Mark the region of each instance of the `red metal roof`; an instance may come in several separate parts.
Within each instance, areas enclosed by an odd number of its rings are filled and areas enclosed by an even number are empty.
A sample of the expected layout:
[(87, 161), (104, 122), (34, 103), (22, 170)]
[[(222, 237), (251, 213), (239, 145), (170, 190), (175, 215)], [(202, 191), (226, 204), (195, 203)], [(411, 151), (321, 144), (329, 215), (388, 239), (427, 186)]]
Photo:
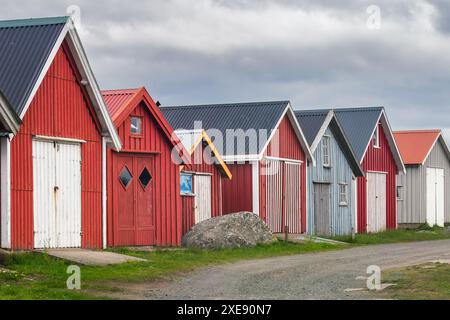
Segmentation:
[(123, 107), (128, 105), (128, 104), (139, 91), (141, 89), (136, 89), (114, 90), (105, 90), (101, 92), (110, 114), (113, 120), (114, 121), (121, 112)]
[(131, 112), (141, 101), (144, 102), (149, 111), (174, 147), (176, 148), (184, 163), (187, 164), (190, 162), (190, 158), (189, 154), (185, 149), (176, 135), (173, 129), (167, 121), (145, 87), (133, 89), (105, 90), (101, 92), (108, 109), (108, 110), (116, 128), (120, 126), (121, 124)]
[(432, 130), (403, 131), (394, 132), (394, 136), (399, 149), (403, 159), (405, 165), (420, 165), (424, 163), (434, 145), (441, 134), (441, 130), (436, 129)]

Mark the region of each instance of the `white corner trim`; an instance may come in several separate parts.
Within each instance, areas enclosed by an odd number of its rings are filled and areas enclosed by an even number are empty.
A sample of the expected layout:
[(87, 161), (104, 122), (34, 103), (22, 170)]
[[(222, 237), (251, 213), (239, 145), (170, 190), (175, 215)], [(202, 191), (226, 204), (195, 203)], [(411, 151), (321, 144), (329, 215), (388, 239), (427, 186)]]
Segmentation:
[(50, 53), (50, 54), (43, 68), (40, 73), (38, 78), (34, 86), (20, 115), (20, 119), (23, 119), (31, 104), (48, 71), (66, 36), (70, 27), (70, 23), (66, 23)]
[(107, 142), (105, 137), (102, 137), (102, 240), (103, 248), (106, 249), (107, 247), (107, 162), (107, 147), (106, 149)]
[(334, 116), (334, 114), (333, 110), (330, 110), (327, 115), (326, 118), (319, 131), (310, 148), (311, 152), (314, 154), (320, 142), (331, 122)]
[(102, 97), (99, 87), (88, 60), (87, 56), (75, 27), (73, 27), (73, 23), (70, 22), (71, 27), (69, 28), (68, 35), (68, 42), (69, 46), (73, 52), (77, 64), (83, 76), (85, 77), (89, 84), (86, 88), (91, 95), (91, 98), (94, 103), (94, 109), (97, 104), (97, 111), (101, 114), (98, 114), (99, 118), (103, 121), (108, 133), (110, 136), (114, 146), (118, 150), (122, 148), (121, 142), (115, 127)]
[(1, 248), (11, 249), (11, 179), (11, 153), (10, 140), (7, 136), (0, 139), (0, 180), (0, 188), (1, 192), (0, 196), (1, 206), (1, 217), (0, 221), (1, 227)]
[(398, 167), (399, 171), (404, 172), (402, 173), (406, 174), (406, 169), (400, 152), (394, 137), (392, 128), (391, 127), (389, 121), (387, 117), (384, 108), (381, 115), (381, 123), (383, 127), (384, 131), (389, 143), (391, 150), (394, 154), (394, 158), (396, 159), (396, 163)]
[(355, 234), (357, 234), (359, 230), (358, 229), (358, 186), (357, 179), (356, 177), (353, 181), (354, 189), (354, 206), (353, 210), (354, 220), (354, 230)]
[[(442, 136), (442, 134), (439, 134), (435, 140), (431, 147), (428, 151), (426, 156), (421, 164), (422, 166), (425, 165), (426, 162), (432, 151)], [(443, 144), (444, 146), (444, 148), (448, 156), (448, 149), (445, 145), (445, 140)]]
[(2, 120), (1, 122), (3, 123), (4, 127), (14, 134), (15, 134), (19, 131), (20, 125), (18, 121), (17, 116), (14, 115), (8, 102), (4, 96), (0, 93), (0, 116)]
[(260, 217), (259, 198), (259, 182), (260, 176), (259, 169), (260, 161), (256, 161), (252, 163), (252, 199), (253, 203), (252, 208), (253, 213), (258, 214)]

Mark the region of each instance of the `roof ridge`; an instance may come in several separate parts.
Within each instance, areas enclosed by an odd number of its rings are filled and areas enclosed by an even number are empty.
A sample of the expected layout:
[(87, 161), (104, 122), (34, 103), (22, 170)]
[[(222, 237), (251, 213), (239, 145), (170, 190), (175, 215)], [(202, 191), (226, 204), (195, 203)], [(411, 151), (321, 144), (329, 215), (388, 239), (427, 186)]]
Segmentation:
[(394, 134), (404, 134), (421, 133), (442, 133), (442, 130), (440, 129), (419, 129), (417, 130), (403, 130), (393, 131)]
[(230, 103), (212, 104), (202, 104), (194, 105), (196, 104), (190, 105), (168, 106), (161, 106), (162, 109), (179, 109), (200, 108), (211, 108), (226, 107), (230, 107), (237, 106), (235, 107), (246, 106), (264, 105), (283, 104), (287, 104), (291, 102), (288, 100), (281, 100), (279, 101), (273, 101), (251, 102)]
[(101, 90), (102, 95), (119, 95), (121, 91), (123, 93), (128, 92), (128, 94), (132, 94), (140, 90), (142, 88), (131, 88), (129, 89), (115, 89)]
[(34, 18), (22, 19), (4, 20), (0, 20), (0, 28), (14, 28), (25, 27), (40, 26), (60, 24), (66, 24), (70, 17), (71, 16), (58, 16), (54, 17), (50, 17)]

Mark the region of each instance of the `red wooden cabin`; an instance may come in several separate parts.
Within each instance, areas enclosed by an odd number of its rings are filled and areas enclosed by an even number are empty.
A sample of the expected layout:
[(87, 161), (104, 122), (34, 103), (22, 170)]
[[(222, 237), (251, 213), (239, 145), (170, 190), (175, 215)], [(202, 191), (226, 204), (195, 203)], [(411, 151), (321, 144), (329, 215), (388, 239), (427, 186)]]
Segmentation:
[(401, 155), (398, 149), (389, 123), (383, 107), (375, 107), (371, 108), (360, 108), (334, 109), (337, 117), (358, 158), (365, 173), (365, 177), (358, 177), (356, 181), (357, 187), (357, 232), (361, 233), (370, 232), (377, 232), (397, 228), (396, 181), (399, 172), (406, 172)]
[[(180, 163), (172, 160), (172, 151), (175, 147), (181, 154), (185, 152), (170, 126), (163, 117), (159, 109), (145, 88), (138, 89), (103, 91), (102, 93), (123, 145), (122, 150), (118, 151), (111, 148), (107, 151), (108, 193), (108, 246), (142, 246), (155, 245), (164, 246), (181, 244), (182, 230), (182, 211), (180, 191)], [(184, 157), (185, 162), (189, 161)]]
[(254, 212), (264, 219), (273, 232), (283, 232), (288, 225), (290, 233), (306, 233), (306, 177), (307, 161), (315, 162), (307, 143), (297, 121), (289, 101), (274, 102), (246, 103), (210, 105), (165, 107), (161, 109), (171, 125), (177, 129), (195, 129), (198, 124), (211, 136), (215, 137), (214, 143), (218, 147), (234, 179), (224, 181), (222, 188), (223, 214), (245, 211)]
[(183, 217), (183, 234), (187, 233), (194, 225), (205, 220), (222, 215), (222, 184), (232, 179), (232, 175), (217, 149), (214, 145), (210, 138), (204, 130), (177, 130), (175, 133), (181, 141), (184, 147), (190, 153), (190, 164), (183, 167), (181, 174), (181, 189)]
[(9, 71), (0, 73), (1, 148), (1, 247), (12, 249), (55, 248), (71, 247), (102, 248), (104, 244), (106, 187), (104, 177), (106, 143), (120, 149), (120, 141), (109, 116), (80, 41), (70, 17), (63, 17), (0, 22), (0, 69)]

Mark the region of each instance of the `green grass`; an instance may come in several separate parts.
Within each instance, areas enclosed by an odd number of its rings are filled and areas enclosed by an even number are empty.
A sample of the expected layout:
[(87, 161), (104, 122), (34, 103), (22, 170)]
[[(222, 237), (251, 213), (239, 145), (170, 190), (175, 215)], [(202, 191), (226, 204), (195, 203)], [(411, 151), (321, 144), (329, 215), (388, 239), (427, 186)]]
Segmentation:
[(379, 233), (373, 234), (357, 234), (353, 240), (350, 236), (340, 236), (332, 237), (333, 240), (336, 240), (355, 244), (366, 245), (383, 244), (405, 242), (421, 241), (450, 239), (450, 232), (443, 228), (434, 227), (434, 228), (421, 227), (419, 230), (397, 230), (387, 231)]
[(111, 251), (137, 256), (148, 260), (148, 262), (131, 262), (119, 265), (103, 267), (81, 266), (81, 277), (82, 291), (71, 291), (66, 288), (66, 280), (69, 275), (65, 272), (70, 263), (52, 258), (44, 254), (31, 253), (15, 254), (6, 260), (5, 268), (16, 272), (20, 276), (9, 275), (0, 277), (0, 299), (80, 299), (105, 298), (118, 291), (122, 290), (123, 284), (144, 282), (169, 277), (201, 267), (238, 261), (239, 260), (254, 259), (340, 249), (346, 247), (320, 243), (312, 243), (298, 244), (278, 242), (272, 245), (263, 245), (252, 248), (214, 250), (190, 250), (143, 252), (130, 251), (125, 249), (117, 249)]
[(450, 265), (446, 264), (428, 264), (424, 265), (388, 271), (383, 274), (383, 283), (394, 283), (396, 285), (376, 294), (376, 296), (383, 298), (403, 300), (450, 300)]

